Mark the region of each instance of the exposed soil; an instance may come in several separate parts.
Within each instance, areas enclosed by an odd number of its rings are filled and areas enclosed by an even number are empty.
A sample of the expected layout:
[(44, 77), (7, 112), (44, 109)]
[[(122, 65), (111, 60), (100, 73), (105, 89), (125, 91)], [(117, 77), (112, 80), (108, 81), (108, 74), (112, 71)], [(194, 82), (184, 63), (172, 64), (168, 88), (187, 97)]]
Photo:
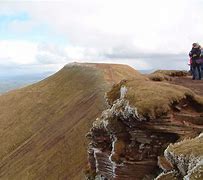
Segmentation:
[(191, 89), (192, 90), (199, 95), (203, 96), (203, 80), (192, 80), (192, 77), (190, 76), (186, 76), (188, 77), (175, 77), (171, 82), (171, 83), (184, 86)]

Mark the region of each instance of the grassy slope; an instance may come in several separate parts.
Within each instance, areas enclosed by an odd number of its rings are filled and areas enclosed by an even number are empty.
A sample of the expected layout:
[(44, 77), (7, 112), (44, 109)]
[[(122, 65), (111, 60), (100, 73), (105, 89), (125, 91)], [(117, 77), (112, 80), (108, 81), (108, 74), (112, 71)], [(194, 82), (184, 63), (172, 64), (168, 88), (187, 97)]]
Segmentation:
[(92, 123), (105, 107), (104, 97), (104, 92), (108, 90), (113, 82), (117, 83), (122, 79), (139, 76), (135, 70), (127, 66), (122, 65), (88, 64), (76, 66), (69, 66), (65, 67), (60, 71), (54, 75), (38, 83), (19, 90), (14, 91), (0, 96), (0, 142), (1, 146), (0, 151), (0, 179), (82, 179), (82, 169), (86, 162), (86, 148), (85, 135)]

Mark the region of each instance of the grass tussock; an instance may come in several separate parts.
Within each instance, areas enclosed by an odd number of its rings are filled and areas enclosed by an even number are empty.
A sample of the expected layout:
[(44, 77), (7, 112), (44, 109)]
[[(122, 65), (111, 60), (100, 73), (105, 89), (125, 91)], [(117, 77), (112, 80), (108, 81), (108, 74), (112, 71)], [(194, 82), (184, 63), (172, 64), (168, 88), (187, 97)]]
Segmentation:
[(174, 70), (158, 70), (153, 73), (151, 74), (162, 74), (167, 76), (176, 77), (181, 77), (189, 75), (188, 71)]
[[(131, 80), (133, 81), (128, 81), (124, 83), (128, 90), (127, 94), (127, 98), (129, 101), (131, 106), (134, 106), (138, 109), (138, 113), (145, 117), (154, 119), (162, 116), (165, 115), (171, 111), (172, 111), (172, 106), (184, 100), (192, 101), (193, 103), (198, 105), (202, 110), (203, 106), (203, 98), (195, 95), (190, 89), (181, 86), (175, 85), (170, 84), (165, 82), (156, 82), (144, 80)], [(112, 102), (118, 98), (120, 92), (119, 88), (121, 87), (122, 83), (118, 84), (118, 85), (113, 87), (111, 91), (107, 94), (107, 98), (108, 98), (110, 102)]]
[(168, 147), (168, 151), (172, 152), (174, 155), (179, 156), (183, 155), (184, 156), (188, 156), (188, 157), (192, 155), (194, 157), (203, 157), (203, 135), (200, 136), (195, 138), (189, 139), (184, 140), (178, 143), (173, 144)]
[(148, 74), (148, 78), (153, 81), (170, 81), (173, 79), (171, 77), (162, 73), (153, 73), (149, 75)]

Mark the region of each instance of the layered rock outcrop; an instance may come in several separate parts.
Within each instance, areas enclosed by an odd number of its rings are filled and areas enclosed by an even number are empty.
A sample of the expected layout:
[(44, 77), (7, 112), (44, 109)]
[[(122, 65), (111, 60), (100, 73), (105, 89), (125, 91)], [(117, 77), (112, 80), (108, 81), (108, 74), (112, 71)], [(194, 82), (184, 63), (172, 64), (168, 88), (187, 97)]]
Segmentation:
[[(160, 179), (179, 179), (184, 176), (177, 169), (177, 164), (164, 158), (164, 152), (170, 144), (185, 139), (183, 138), (194, 137), (203, 131), (203, 100), (188, 89), (178, 86), (165, 83), (152, 82), (146, 79), (144, 82), (139, 80), (123, 81), (113, 87), (111, 91), (107, 93), (107, 101), (110, 107), (103, 112), (99, 118), (97, 118), (87, 136), (90, 141), (88, 151), (89, 168), (86, 172), (87, 179), (91, 179), (142, 180), (140, 179), (150, 180), (155, 178)], [(163, 174), (159, 175), (163, 170)]]
[(203, 179), (203, 135), (201, 134), (195, 138), (183, 140), (183, 141), (174, 144), (170, 144), (164, 153), (165, 158), (165, 162), (168, 163), (172, 164), (172, 168), (167, 170), (167, 169), (162, 168), (164, 172), (157, 177), (156, 180), (160, 180), (164, 179), (169, 178), (169, 174), (174, 176), (170, 179), (176, 179), (191, 180), (195, 180), (199, 179), (199, 180)]

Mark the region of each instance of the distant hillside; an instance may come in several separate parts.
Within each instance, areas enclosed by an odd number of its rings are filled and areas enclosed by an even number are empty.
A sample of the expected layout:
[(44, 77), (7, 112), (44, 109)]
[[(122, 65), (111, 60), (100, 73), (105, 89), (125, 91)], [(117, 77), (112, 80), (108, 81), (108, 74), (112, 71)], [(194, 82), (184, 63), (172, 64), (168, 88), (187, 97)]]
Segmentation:
[(0, 94), (4, 93), (8, 91), (23, 87), (37, 82), (53, 74), (53, 72), (47, 72), (43, 73), (39, 73), (26, 75), (8, 76), (0, 76)]
[(123, 79), (131, 79), (142, 76), (131, 67), (124, 65), (96, 64), (70, 64), (52, 76), (40, 82), (27, 87), (4, 94), (0, 96), (0, 179), (17, 179), (24, 180), (49, 179), (68, 179), (73, 180), (84, 179), (82, 171), (86, 164), (87, 154), (86, 150), (87, 146), (85, 139), (85, 135), (88, 131), (96, 117), (105, 109), (105, 100), (104, 95), (106, 91), (110, 90), (112, 84), (117, 83)]
[(155, 69), (151, 69), (147, 70), (137, 70), (142, 74), (149, 74), (155, 71)]

